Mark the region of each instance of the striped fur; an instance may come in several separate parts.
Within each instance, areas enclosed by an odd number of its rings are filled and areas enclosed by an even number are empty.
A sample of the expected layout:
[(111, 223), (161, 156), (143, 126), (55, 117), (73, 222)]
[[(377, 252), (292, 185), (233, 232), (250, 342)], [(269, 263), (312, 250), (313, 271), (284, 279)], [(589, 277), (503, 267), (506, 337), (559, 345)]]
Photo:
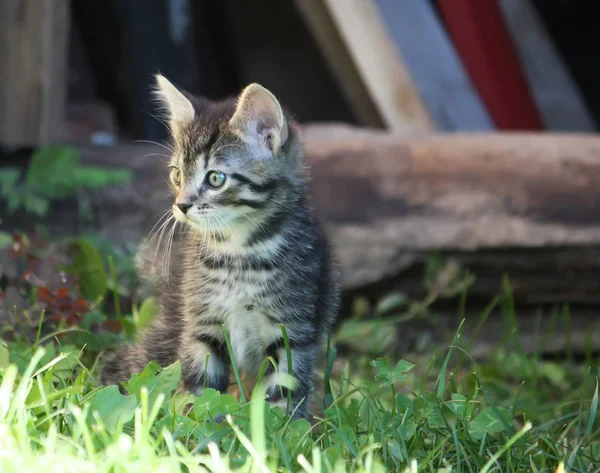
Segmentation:
[[(177, 205), (184, 200), (194, 205), (184, 215), (175, 204), (172, 211), (176, 227), (168, 243), (156, 241), (138, 254), (138, 270), (141, 276), (151, 282), (159, 300), (160, 313), (149, 329), (142, 334), (138, 344), (124, 347), (105, 366), (102, 379), (105, 384), (115, 384), (142, 370), (151, 359), (165, 366), (177, 360), (182, 362), (184, 387), (198, 395), (205, 385), (225, 392), (231, 380), (231, 364), (222, 331), (223, 324), (230, 338), (236, 363), (245, 377), (255, 380), (262, 363), (268, 355), (278, 361), (278, 369), (286, 373), (288, 364), (280, 324), (285, 325), (291, 345), (292, 373), (296, 383), (292, 396), (296, 416), (307, 416), (306, 400), (312, 389), (314, 367), (337, 314), (339, 299), (338, 277), (326, 237), (311, 205), (307, 171), (303, 163), (303, 150), (297, 127), (283, 112), (275, 98), (265, 89), (253, 85), (252, 95), (246, 89), (240, 98), (217, 103), (197, 99), (179, 91), (194, 107), (193, 117), (176, 123), (172, 119), (174, 152), (170, 163), (177, 171), (171, 175)], [(267, 370), (270, 401), (277, 404), (285, 393), (277, 384), (274, 370)], [(213, 189), (206, 185), (206, 174), (212, 170), (224, 173), (228, 177), (223, 188)], [(166, 102), (166, 107), (182, 104), (178, 95), (174, 104)]]

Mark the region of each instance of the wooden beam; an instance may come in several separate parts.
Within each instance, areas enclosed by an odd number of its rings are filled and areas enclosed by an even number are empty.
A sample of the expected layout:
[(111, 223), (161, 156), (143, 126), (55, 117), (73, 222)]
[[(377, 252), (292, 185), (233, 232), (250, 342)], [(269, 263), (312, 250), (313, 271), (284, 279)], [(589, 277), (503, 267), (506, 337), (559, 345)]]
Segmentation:
[(480, 99), (434, 7), (427, 1), (375, 0), (390, 34), (399, 50), (407, 69), (411, 75), (432, 118), (440, 131), (492, 131), (495, 127), (483, 103)]
[(376, 5), (370, 0), (296, 0), (296, 4), (312, 31), (335, 75), (337, 80), (364, 126), (383, 127), (395, 132), (418, 131), (432, 131), (434, 127), (420, 96), (411, 79), (393, 42), (389, 36)]
[(441, 14), (456, 48), (472, 80), (499, 130), (541, 130), (543, 126), (529, 87), (526, 81), (505, 23), (496, 1), (462, 0), (437, 0)]
[(12, 0), (2, 0), (0, 10), (0, 144), (7, 147), (38, 146), (60, 141), (63, 130), (63, 119), (65, 110), (67, 53), (69, 26), (69, 0), (38, 0), (34, 1)]
[(533, 4), (522, 0), (499, 0), (499, 5), (502, 10), (514, 44), (520, 58), (520, 62), (546, 129), (550, 131), (572, 131), (591, 132), (596, 130), (596, 125), (578, 88), (569, 71), (563, 63), (550, 35), (539, 17)]

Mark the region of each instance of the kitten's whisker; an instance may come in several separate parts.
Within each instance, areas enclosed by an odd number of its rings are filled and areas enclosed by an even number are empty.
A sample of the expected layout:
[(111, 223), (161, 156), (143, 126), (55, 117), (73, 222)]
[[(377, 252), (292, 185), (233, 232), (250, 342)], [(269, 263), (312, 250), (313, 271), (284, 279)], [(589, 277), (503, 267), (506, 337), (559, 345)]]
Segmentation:
[(218, 154), (221, 150), (232, 147), (237, 148), (243, 148), (242, 146), (236, 143), (232, 143), (228, 144), (222, 145), (211, 153), (212, 156), (217, 157), (217, 152)]
[[(156, 258), (158, 254), (164, 233), (168, 225), (173, 218), (174, 220), (174, 216), (171, 214), (170, 216), (161, 227), (159, 239), (157, 243), (152, 265), (154, 266), (156, 261)], [(162, 269), (161, 277), (164, 276), (164, 266)]]
[[(235, 259), (236, 255), (241, 255), (241, 247), (238, 242), (234, 233), (231, 228), (223, 218), (218, 215), (216, 215), (223, 224), (223, 225), (227, 227), (228, 230), (232, 240), (235, 252), (234, 254), (230, 255), (230, 259), (229, 264), (232, 264), (236, 258)], [(222, 231), (220, 235), (223, 235)]]
[(169, 234), (169, 237), (167, 241), (167, 246), (165, 254), (166, 260), (167, 284), (169, 286), (170, 276), (170, 264), (174, 238), (176, 227), (179, 222), (175, 219)]
[(171, 211), (170, 209), (165, 211), (164, 211), (161, 216), (157, 221), (157, 223), (153, 226), (148, 235), (144, 241), (141, 246), (143, 249), (147, 248), (156, 237), (157, 232), (153, 231), (158, 227), (162, 220), (168, 216)]
[(139, 143), (146, 143), (156, 145), (161, 147), (172, 153), (176, 152), (170, 147), (164, 144), (159, 143), (151, 140), (134, 140), (134, 142)]
[(211, 221), (210, 235), (212, 236), (214, 249), (213, 256), (215, 256), (220, 259), (220, 255), (218, 249), (217, 239), (215, 233), (214, 221), (213, 220), (211, 216), (210, 223)]
[(170, 158), (170, 156), (158, 153), (149, 153), (141, 157), (144, 158), (154, 156), (169, 158)]
[(168, 272), (167, 267), (168, 251), (170, 234), (172, 227), (172, 226), (167, 229), (165, 244), (162, 256), (162, 263), (163, 273), (166, 277), (167, 284), (168, 286)]
[[(224, 252), (225, 256), (225, 265), (227, 266), (231, 266), (233, 259), (234, 255), (233, 255), (229, 252)], [(221, 225), (217, 225), (216, 228), (217, 231), (221, 240), (221, 241), (225, 241), (225, 235)], [(215, 215), (216, 219), (221, 223), (225, 224), (226, 226), (226, 222), (223, 219), (223, 218), (218, 215)]]
[(208, 233), (208, 222), (205, 220), (203, 220), (203, 227), (202, 234), (199, 238), (199, 241), (201, 245), (201, 253), (199, 257), (199, 261), (203, 258), (208, 254), (208, 245), (206, 240)]
[(266, 228), (265, 228), (263, 224), (260, 223), (256, 217), (251, 214), (246, 214), (245, 216), (249, 219), (247, 220), (254, 221), (256, 224), (256, 228), (261, 232), (263, 236), (267, 236)]
[(162, 120), (157, 116), (145, 110), (143, 111), (148, 114), (151, 117), (155, 119), (164, 126), (166, 130), (170, 133), (172, 132), (171, 128)]
[[(167, 213), (164, 217), (161, 218), (161, 221), (165, 216), (166, 218), (162, 223), (159, 228), (155, 231), (152, 237), (148, 243), (146, 244), (145, 248), (148, 248), (151, 244), (156, 238), (164, 229), (168, 223), (171, 217), (171, 215)], [(157, 249), (159, 245), (159, 242), (157, 242)]]

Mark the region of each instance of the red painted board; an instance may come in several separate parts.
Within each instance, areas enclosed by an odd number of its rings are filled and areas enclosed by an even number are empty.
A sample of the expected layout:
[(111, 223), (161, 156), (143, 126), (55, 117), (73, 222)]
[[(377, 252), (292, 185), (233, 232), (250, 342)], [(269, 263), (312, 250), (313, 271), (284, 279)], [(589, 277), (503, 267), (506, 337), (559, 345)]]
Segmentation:
[(518, 57), (496, 0), (437, 0), (438, 6), (451, 38), (474, 85), (499, 130), (543, 130), (542, 121), (521, 68)]

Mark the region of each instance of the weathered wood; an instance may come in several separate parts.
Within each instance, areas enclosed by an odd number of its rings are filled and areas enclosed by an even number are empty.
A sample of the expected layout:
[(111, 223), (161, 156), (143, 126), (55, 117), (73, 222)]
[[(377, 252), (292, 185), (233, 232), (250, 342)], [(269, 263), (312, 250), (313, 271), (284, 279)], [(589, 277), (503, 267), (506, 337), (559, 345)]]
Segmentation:
[(336, 28), (326, 6), (322, 0), (294, 0), (297, 6), (319, 46), (336, 81), (348, 100), (354, 114), (362, 125), (378, 128), (384, 128), (385, 124), (370, 95), (364, 85), (356, 66), (351, 57), (339, 32)]
[(493, 131), (495, 127), (484, 105), (480, 99), (434, 8), (433, 4), (427, 1), (375, 0), (390, 34), (399, 50), (408, 71), (412, 77), (429, 112), (439, 131)]
[[(296, 0), (296, 4), (305, 18), (331, 66), (340, 85), (365, 125), (377, 127), (381, 122), (391, 131), (418, 130), (432, 130), (434, 126), (406, 68), (386, 29), (376, 5), (370, 0), (349, 0), (342, 2), (334, 0)], [(374, 105), (377, 116), (372, 113)]]
[[(342, 266), (344, 287), (348, 291), (369, 289), (380, 291), (393, 286), (415, 295), (422, 291), (423, 266), (431, 251), (439, 251), (475, 273), (478, 278), (471, 296), (487, 301), (500, 291), (502, 274), (507, 271), (513, 282), (517, 301), (530, 304), (570, 302), (585, 305), (600, 305), (600, 212), (600, 137), (580, 135), (510, 134), (469, 134), (402, 137), (363, 129), (310, 126), (304, 129), (315, 197)], [(147, 145), (124, 145), (113, 149), (83, 148), (83, 161), (94, 165), (131, 167), (135, 175), (134, 183), (94, 193), (96, 207), (93, 224), (86, 229), (120, 241), (136, 241), (146, 234), (171, 203), (165, 180), (165, 159), (161, 148)], [(63, 203), (48, 220), (54, 234), (77, 231), (76, 209)], [(17, 216), (3, 221), (10, 227), (23, 219)]]
[(563, 63), (551, 37), (539, 17), (532, 3), (520, 0), (500, 0), (499, 4), (503, 12), (514, 43), (520, 57), (520, 62), (530, 87), (533, 96), (544, 122), (546, 129), (554, 131), (594, 131), (596, 127), (578, 87), (568, 70)]
[(11, 0), (3, 0), (0, 6), (0, 144), (8, 147), (37, 146), (59, 141), (62, 137), (67, 81), (66, 73), (69, 24), (69, 2), (65, 0), (39, 0), (35, 1)]
[(449, 34), (461, 59), (498, 129), (512, 131), (517, 130), (538, 131), (543, 129), (540, 117), (523, 74), (506, 26), (496, 1), (483, 2), (467, 0), (437, 0), (436, 4), (445, 23)]

